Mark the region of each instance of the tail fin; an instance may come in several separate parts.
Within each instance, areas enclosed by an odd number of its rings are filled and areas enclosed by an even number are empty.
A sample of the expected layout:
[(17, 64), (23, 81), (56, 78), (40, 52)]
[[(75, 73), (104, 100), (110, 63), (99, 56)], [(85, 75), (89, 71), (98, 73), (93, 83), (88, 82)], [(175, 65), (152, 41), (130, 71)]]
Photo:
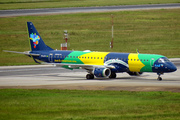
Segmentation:
[(27, 22), (27, 26), (29, 37), (30, 42), (31, 50), (34, 51), (47, 50), (45, 51), (53, 50), (53, 49), (46, 45), (42, 39), (38, 32), (34, 26), (32, 22)]

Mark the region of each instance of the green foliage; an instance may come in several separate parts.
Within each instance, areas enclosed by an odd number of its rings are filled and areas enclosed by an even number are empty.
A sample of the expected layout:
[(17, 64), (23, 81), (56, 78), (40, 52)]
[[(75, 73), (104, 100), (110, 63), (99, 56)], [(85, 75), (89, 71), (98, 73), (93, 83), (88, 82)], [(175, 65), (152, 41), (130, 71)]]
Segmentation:
[(14, 89), (1, 89), (0, 92), (0, 118), (1, 120), (28, 119), (32, 120), (35, 119), (41, 120), (42, 119), (68, 120), (69, 119), (84, 119), (88, 120), (95, 119), (107, 119), (107, 120), (111, 119), (115, 120), (120, 119), (125, 120), (136, 119), (140, 120), (143, 119), (159, 119), (157, 120), (166, 119), (179, 119), (180, 115), (180, 93), (164, 92), (139, 92), (117, 91), (97, 91), (65, 90), (36, 90)]
[[(1, 40), (0, 49), (0, 58), (1, 60), (0, 65), (9, 65), (26, 63), (30, 64), (34, 63), (33, 60), (26, 56), (13, 53), (6, 53), (1, 50), (22, 51), (30, 51), (29, 42), (26, 27), (26, 21), (32, 21), (36, 28), (47, 45), (55, 49), (60, 49), (60, 43), (64, 43), (63, 36), (63, 30), (68, 30), (70, 37), (68, 41), (70, 44), (69, 50), (90, 50), (94, 51), (127, 52), (135, 52), (137, 48), (141, 53), (161, 54), (170, 57), (180, 57), (180, 46), (179, 48), (180, 40), (180, 17), (179, 15), (180, 9), (169, 9), (165, 10), (164, 9), (160, 10), (156, 10), (134, 11), (127, 11), (100, 13), (89, 13), (67, 14), (54, 15), (34, 16), (26, 16), (6, 18), (0, 18), (0, 36)], [(115, 15), (114, 16), (114, 48), (112, 49), (109, 48), (109, 44), (111, 40), (111, 14)]]
[(71, 7), (81, 7), (98, 6), (104, 6), (121, 5), (130, 5), (147, 4), (157, 4), (174, 3), (180, 3), (180, 1), (178, 0), (0, 0), (0, 8), (1, 10), (10, 9), (26, 9), (49, 8), (54, 8)]

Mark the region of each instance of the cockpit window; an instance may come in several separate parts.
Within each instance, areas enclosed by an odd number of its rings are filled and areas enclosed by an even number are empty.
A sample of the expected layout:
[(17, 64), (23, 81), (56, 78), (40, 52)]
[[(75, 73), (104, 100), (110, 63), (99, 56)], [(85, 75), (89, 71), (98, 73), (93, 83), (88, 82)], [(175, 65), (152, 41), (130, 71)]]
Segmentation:
[(163, 60), (166, 62), (170, 62), (170, 60), (166, 58)]
[(160, 58), (158, 61), (159, 63), (170, 62), (170, 60), (166, 58)]
[(164, 59), (160, 58), (158, 61), (158, 63), (164, 63)]

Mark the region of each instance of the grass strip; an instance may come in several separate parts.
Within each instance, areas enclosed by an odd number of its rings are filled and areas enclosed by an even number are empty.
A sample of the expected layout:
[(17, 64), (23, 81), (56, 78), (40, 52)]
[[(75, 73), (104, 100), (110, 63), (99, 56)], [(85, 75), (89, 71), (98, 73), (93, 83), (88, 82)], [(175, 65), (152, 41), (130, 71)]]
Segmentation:
[(16, 9), (29, 9), (46, 8), (55, 8), (72, 7), (81, 7), (98, 6), (104, 6), (121, 5), (131, 5), (148, 4), (158, 4), (175, 3), (180, 3), (180, 1), (178, 0), (143, 0), (135, 0), (137, 1), (131, 0), (0, 0), (0, 8), (1, 10)]
[[(60, 49), (60, 44), (65, 42), (63, 39), (63, 30), (68, 30), (70, 37), (69, 41), (70, 45), (68, 48), (70, 50), (86, 50), (99, 51), (122, 52), (136, 52), (136, 48), (142, 53), (161, 54), (171, 58), (174, 57), (180, 57), (180, 17), (179, 15), (180, 9), (163, 9), (159, 10), (130, 11), (111, 12), (103, 13), (89, 13), (67, 14), (54, 15), (32, 16), (27, 16), (4, 18), (0, 18), (0, 42), (1, 40), (0, 49), (0, 65), (11, 65), (30, 64), (34, 64), (33, 60), (23, 55), (11, 53), (6, 53), (2, 50), (21, 51), (26, 51), (30, 50), (29, 43), (26, 26), (26, 21), (31, 21), (35, 26), (46, 44), (55, 49)], [(109, 44), (111, 40), (111, 14), (115, 15), (114, 16), (114, 48), (112, 49), (109, 48)]]
[(147, 119), (151, 120), (155, 119), (159, 120), (170, 119), (180, 119), (180, 93), (164, 92), (139, 92), (117, 91), (91, 91), (85, 90), (87, 91), (77, 90), (46, 90), (40, 89), (36, 90), (36, 89), (31, 90), (25, 89), (1, 89), (0, 92), (0, 120), (12, 120), (16, 119), (21, 120), (21, 119), (32, 120), (37, 120), (35, 119), (42, 120), (46, 119), (59, 120), (68, 120), (73, 119), (77, 120), (84, 119), (88, 120), (101, 119), (107, 119), (118, 120), (116, 119), (129, 120), (135, 119), (142, 120)]

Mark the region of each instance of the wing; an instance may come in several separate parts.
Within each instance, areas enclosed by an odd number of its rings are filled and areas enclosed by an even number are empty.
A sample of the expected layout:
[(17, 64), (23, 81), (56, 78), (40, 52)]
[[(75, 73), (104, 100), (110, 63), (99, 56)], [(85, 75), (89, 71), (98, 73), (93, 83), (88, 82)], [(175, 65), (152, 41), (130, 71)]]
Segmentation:
[(110, 65), (98, 65), (84, 64), (75, 64), (61, 63), (41, 63), (44, 64), (51, 64), (57, 67), (62, 67), (73, 70), (74, 69), (84, 69), (90, 71), (94, 70), (96, 68), (110, 68), (111, 69), (116, 68), (114, 66)]

